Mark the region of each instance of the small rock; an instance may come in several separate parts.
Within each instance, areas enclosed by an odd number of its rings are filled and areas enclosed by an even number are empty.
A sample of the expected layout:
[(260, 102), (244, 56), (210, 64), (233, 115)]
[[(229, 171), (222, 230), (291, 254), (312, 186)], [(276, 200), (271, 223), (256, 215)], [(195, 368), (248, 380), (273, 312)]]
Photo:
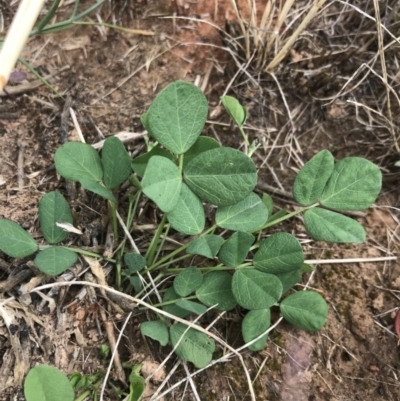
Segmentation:
[(156, 362), (147, 360), (145, 360), (142, 367), (141, 372), (146, 379), (150, 374), (151, 374), (157, 370), (157, 372), (152, 376), (151, 380), (156, 383), (162, 382), (165, 378), (165, 375), (166, 377), (164, 366), (160, 369), (158, 369), (160, 365)]

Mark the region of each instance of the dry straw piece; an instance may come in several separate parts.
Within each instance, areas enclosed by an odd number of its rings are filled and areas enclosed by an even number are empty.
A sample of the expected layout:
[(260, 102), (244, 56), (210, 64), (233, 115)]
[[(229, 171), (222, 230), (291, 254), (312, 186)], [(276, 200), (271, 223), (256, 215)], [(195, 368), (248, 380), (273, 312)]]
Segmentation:
[[(281, 32), (284, 26), (284, 23), (291, 11), (295, 12), (297, 8), (295, 0), (288, 0), (284, 2), (273, 0), (268, 1), (265, 6), (259, 25), (257, 17), (257, 8), (255, 0), (248, 0), (248, 5), (249, 21), (245, 20), (237, 4), (237, 0), (230, 0), (235, 13), (242, 34), (244, 38), (244, 48), (245, 56), (247, 60), (255, 53), (256, 68), (264, 68), (265, 72), (271, 72), (282, 60), (288, 53), (299, 36), (307, 27), (310, 23), (318, 14), (326, 0), (321, 0), (313, 1), (304, 8), (302, 14), (307, 12), (305, 16), (300, 16), (301, 20), (299, 25), (288, 38), (283, 39)], [(267, 60), (273, 57), (266, 66)], [(291, 20), (297, 20), (297, 17)]]
[(44, 4), (45, 0), (22, 0), (15, 16), (9, 30), (0, 53), (0, 90), (3, 90), (8, 81), (11, 73), (25, 44), (41, 10)]

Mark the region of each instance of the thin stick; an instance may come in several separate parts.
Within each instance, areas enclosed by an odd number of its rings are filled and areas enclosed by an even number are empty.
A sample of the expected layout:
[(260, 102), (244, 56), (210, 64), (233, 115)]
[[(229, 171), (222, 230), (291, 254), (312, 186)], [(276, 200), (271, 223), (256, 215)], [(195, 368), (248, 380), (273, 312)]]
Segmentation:
[(18, 163), (17, 168), (18, 174), (18, 188), (21, 189), (24, 187), (24, 153), (25, 147), (26, 145), (24, 140), (23, 140), (19, 148), (18, 157)]
[(121, 340), (126, 327), (132, 315), (132, 312), (130, 312), (125, 320), (125, 321), (114, 346), (110, 362), (109, 362), (106, 374), (105, 375), (103, 383), (100, 394), (100, 401), (103, 401), (104, 393), (108, 378), (110, 374), (114, 359), (118, 358), (119, 360), (118, 351), (118, 347)]
[(348, 263), (364, 263), (383, 262), (388, 261), (397, 260), (397, 256), (390, 256), (386, 257), (366, 258), (358, 258), (336, 259), (330, 259), (318, 260), (320, 259), (312, 260), (305, 260), (305, 263), (310, 264), (327, 264)]
[(120, 213), (116, 212), (116, 215), (119, 222), (124, 232), (131, 244), (134, 250), (140, 255), (140, 251), (136, 245), (132, 237), (123, 220), (119, 214)]
[(75, 113), (73, 109), (70, 107), (69, 109), (74, 126), (80, 139), (82, 143), (86, 143), (86, 142), (79, 124)]
[(185, 371), (187, 375), (188, 380), (192, 389), (194, 397), (196, 401), (201, 401), (200, 397), (199, 396), (195, 385), (192, 378), (190, 377), (190, 373), (186, 362), (183, 362), (183, 366)]

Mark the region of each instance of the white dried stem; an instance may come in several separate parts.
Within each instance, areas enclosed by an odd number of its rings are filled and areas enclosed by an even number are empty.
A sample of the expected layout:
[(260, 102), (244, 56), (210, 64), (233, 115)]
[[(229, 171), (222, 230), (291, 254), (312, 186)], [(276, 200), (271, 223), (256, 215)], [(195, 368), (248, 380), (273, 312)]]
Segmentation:
[(3, 90), (26, 42), (32, 29), (43, 6), (45, 0), (22, 0), (12, 22), (0, 53), (0, 90)]

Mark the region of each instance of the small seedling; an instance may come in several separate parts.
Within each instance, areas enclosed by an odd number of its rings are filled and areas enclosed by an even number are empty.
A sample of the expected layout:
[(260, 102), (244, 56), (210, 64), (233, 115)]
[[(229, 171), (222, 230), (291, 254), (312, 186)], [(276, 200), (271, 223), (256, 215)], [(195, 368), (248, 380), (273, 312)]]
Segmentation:
[[(266, 232), (269, 228), (298, 215), (302, 215), (309, 235), (317, 240), (340, 243), (361, 243), (365, 241), (365, 229), (355, 220), (340, 212), (364, 210), (373, 204), (381, 189), (381, 172), (377, 166), (365, 159), (350, 156), (335, 163), (331, 152), (324, 150), (315, 155), (299, 172), (294, 183), (293, 194), (300, 207), (290, 214), (285, 211), (273, 212), (273, 202), (269, 195), (256, 193), (257, 169), (250, 157), (235, 149), (221, 146), (213, 139), (201, 135), (208, 115), (208, 104), (201, 90), (187, 82), (177, 81), (165, 87), (141, 119), (150, 136), (148, 152), (131, 160), (122, 143), (115, 137), (107, 138), (100, 156), (89, 144), (70, 142), (60, 147), (55, 154), (56, 171), (66, 179), (79, 182), (81, 186), (105, 199), (110, 205), (116, 243), (120, 246), (113, 259), (106, 259), (116, 264), (117, 288), (134, 293), (138, 299), (147, 289), (145, 278), (151, 273), (154, 284), (164, 283), (159, 290), (163, 299), (157, 306), (170, 314), (184, 319), (207, 313), (208, 308), (245, 314), (242, 324), (243, 338), (250, 350), (257, 351), (265, 347), (271, 322), (271, 308), (278, 310), (285, 320), (300, 329), (311, 332), (319, 331), (327, 321), (328, 305), (318, 292), (306, 290), (295, 291), (294, 287), (301, 279), (304, 272), (312, 270), (304, 261), (302, 246), (294, 235), (284, 232)], [(39, 206), (39, 217), (42, 233), (49, 245), (39, 244), (17, 224), (7, 220), (0, 220), (0, 249), (10, 257), (25, 257), (36, 253), (35, 263), (40, 270), (49, 275), (58, 275), (73, 265), (84, 250), (65, 247), (61, 243), (69, 236), (56, 224), (62, 222), (74, 223), (68, 203), (59, 192), (50, 192), (43, 197)], [(171, 344), (178, 356), (200, 368), (210, 363), (215, 347), (214, 339), (181, 322), (177, 323), (160, 314), (151, 321), (142, 323), (140, 332), (163, 345)], [(150, 200), (163, 217), (143, 253), (127, 249), (125, 233), (118, 230), (116, 214), (118, 208), (129, 230), (136, 218), (139, 200)], [(238, 102), (224, 97), (222, 102), (242, 132), (247, 112)], [(181, 247), (168, 252), (164, 250), (165, 238), (174, 230), (186, 236)], [(134, 186), (127, 205), (119, 205), (115, 193), (126, 179)], [(199, 265), (183, 267), (182, 260), (199, 254)], [(215, 216), (206, 216), (205, 207), (208, 202), (216, 208)], [(101, 255), (89, 254), (102, 260)], [(212, 217), (214, 224), (207, 223)]]

